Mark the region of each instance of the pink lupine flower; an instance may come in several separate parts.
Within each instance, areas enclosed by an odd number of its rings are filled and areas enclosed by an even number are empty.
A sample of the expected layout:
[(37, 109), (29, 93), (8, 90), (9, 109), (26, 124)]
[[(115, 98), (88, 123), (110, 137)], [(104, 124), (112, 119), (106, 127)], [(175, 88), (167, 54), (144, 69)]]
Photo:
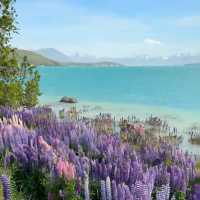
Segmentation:
[(139, 132), (142, 136), (145, 132), (145, 129), (143, 125), (140, 125)]
[(134, 128), (135, 128), (136, 133), (141, 134), (139, 135), (144, 135), (145, 131), (145, 129), (143, 125), (141, 124), (136, 124)]
[(44, 150), (45, 151), (47, 152), (51, 150), (51, 146), (44, 140), (42, 136), (39, 136), (38, 138), (38, 142)]
[(69, 181), (75, 178), (75, 168), (73, 164), (67, 161), (64, 161), (60, 159), (59, 160), (56, 167), (58, 171), (59, 175), (64, 177)]

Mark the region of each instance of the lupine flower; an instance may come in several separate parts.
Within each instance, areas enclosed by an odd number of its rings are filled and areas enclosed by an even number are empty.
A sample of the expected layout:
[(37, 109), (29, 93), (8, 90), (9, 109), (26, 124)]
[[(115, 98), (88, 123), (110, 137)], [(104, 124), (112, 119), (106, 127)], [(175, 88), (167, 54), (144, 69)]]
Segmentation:
[(101, 193), (101, 200), (106, 200), (106, 184), (104, 180), (102, 180), (100, 181)]
[(10, 200), (11, 198), (10, 188), (10, 184), (7, 176), (6, 175), (2, 175), (0, 178), (0, 179), (2, 183), (3, 189), (3, 194), (4, 200)]
[(136, 124), (134, 127), (135, 132), (139, 134), (140, 135), (144, 135), (145, 131), (144, 125), (140, 124)]
[(111, 187), (111, 183), (109, 175), (106, 179), (106, 200), (112, 200)]
[(57, 170), (59, 174), (59, 175), (64, 177), (69, 181), (74, 179), (75, 177), (75, 169), (73, 164), (68, 162), (69, 161), (64, 161), (61, 159), (60, 158), (56, 166)]
[(200, 184), (195, 184), (193, 187), (193, 197), (192, 195), (193, 200), (199, 200), (200, 198)]
[(90, 200), (89, 187), (89, 178), (87, 173), (85, 171), (84, 176), (84, 199), (86, 200)]
[(113, 200), (118, 200), (117, 187), (116, 183), (113, 179), (112, 184), (112, 196)]
[(42, 136), (39, 136), (38, 139), (38, 143), (41, 145), (42, 149), (45, 149), (43, 150), (47, 152), (51, 150), (51, 146), (44, 140)]
[(170, 190), (169, 185), (165, 185), (164, 187), (164, 185), (159, 189), (157, 190), (156, 197), (157, 200), (169, 200)]
[(129, 187), (127, 185), (123, 184), (123, 188), (125, 192), (125, 199), (128, 200), (133, 200), (133, 196), (130, 191)]
[[(140, 149), (135, 150), (129, 143), (129, 140), (125, 143), (116, 135), (97, 133), (92, 123), (86, 125), (84, 121), (68, 122), (60, 121), (45, 108), (24, 109), (17, 111), (0, 107), (0, 114), (5, 117), (0, 121), (0, 153), (9, 150), (11, 156), (6, 156), (5, 163), (9, 164), (9, 160), (15, 159), (21, 167), (30, 168), (34, 166), (44, 169), (53, 176), (63, 176), (67, 181), (75, 178), (76, 171), (76, 180), (84, 180), (84, 172), (90, 175), (93, 180), (104, 180), (104, 184), (108, 186), (106, 179), (109, 176), (112, 181), (111, 193), (114, 200), (139, 200), (149, 200), (154, 189), (161, 188), (156, 194), (167, 199), (169, 192), (174, 193), (175, 189), (185, 192), (190, 181), (194, 180), (195, 176), (195, 163), (190, 155), (186, 154), (170, 144), (160, 139), (159, 145), (149, 144), (142, 144)], [(196, 199), (198, 193), (195, 185), (193, 195)], [(138, 132), (144, 133), (143, 127), (138, 126)], [(89, 200), (89, 190), (85, 187), (86, 196)], [(89, 180), (85, 182), (86, 187), (89, 183)], [(30, 130), (26, 127), (30, 127), (35, 130)], [(106, 195), (107, 189), (103, 187)], [(165, 164), (169, 160), (171, 164)]]
[(118, 192), (118, 199), (123, 200), (125, 200), (125, 191), (123, 191), (123, 188), (121, 184), (118, 184), (117, 188)]

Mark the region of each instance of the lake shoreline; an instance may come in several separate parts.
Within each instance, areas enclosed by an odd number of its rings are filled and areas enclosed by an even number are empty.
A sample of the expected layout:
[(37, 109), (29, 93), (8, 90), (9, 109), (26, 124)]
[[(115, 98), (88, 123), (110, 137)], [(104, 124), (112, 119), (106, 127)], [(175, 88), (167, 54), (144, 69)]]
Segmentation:
[[(82, 118), (83, 117), (87, 117), (93, 119), (100, 114), (109, 114), (118, 121), (122, 118), (128, 118), (135, 117), (142, 121), (144, 121), (151, 116), (155, 116), (168, 123), (171, 128), (176, 127), (178, 130), (178, 135), (184, 137), (182, 142), (181, 147), (184, 151), (199, 153), (200, 154), (200, 145), (190, 144), (189, 139), (188, 131), (194, 126), (200, 126), (199, 122), (200, 120), (200, 114), (196, 113), (196, 116), (191, 112), (179, 109), (175, 109), (164, 107), (149, 106), (145, 105), (133, 104), (121, 104), (105, 102), (80, 101), (76, 104), (69, 104), (61, 103), (58, 101), (44, 102), (43, 98), (43, 104), (40, 105), (49, 105), (59, 116), (59, 111), (63, 109), (67, 112), (70, 108), (75, 107)], [(56, 99), (59, 100), (59, 98)]]

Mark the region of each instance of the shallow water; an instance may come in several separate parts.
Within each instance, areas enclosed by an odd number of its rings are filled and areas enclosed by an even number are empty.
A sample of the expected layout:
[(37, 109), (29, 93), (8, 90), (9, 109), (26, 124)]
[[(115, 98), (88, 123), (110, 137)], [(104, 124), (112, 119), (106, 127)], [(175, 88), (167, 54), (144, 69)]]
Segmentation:
[[(107, 112), (111, 113), (117, 117), (133, 115), (143, 118), (150, 116), (151, 114), (156, 115), (168, 121), (170, 125), (178, 127), (182, 134), (185, 135), (185, 131), (191, 126), (200, 124), (200, 66), (154, 67), (93, 67), (95, 68), (84, 66), (86, 67), (40, 67), (39, 70), (41, 74), (41, 89), (43, 94), (40, 99), (41, 103), (57, 103), (62, 96), (73, 96), (79, 98), (79, 104), (76, 106), (80, 108), (85, 105), (89, 105), (89, 112), (85, 114), (92, 116), (100, 112)], [(200, 147), (188, 144), (186, 136), (182, 146), (190, 151), (200, 151)]]

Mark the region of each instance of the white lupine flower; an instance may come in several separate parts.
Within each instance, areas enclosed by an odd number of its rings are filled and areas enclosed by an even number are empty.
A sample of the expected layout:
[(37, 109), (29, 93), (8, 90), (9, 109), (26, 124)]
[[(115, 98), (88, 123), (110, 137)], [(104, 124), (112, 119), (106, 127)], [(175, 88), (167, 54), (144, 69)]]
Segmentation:
[(110, 177), (107, 177), (106, 180), (106, 194), (107, 200), (112, 200), (111, 189), (111, 184)]
[(89, 178), (87, 173), (85, 172), (84, 176), (85, 174), (84, 181), (84, 194), (85, 200), (90, 200), (89, 193)]
[(104, 180), (102, 180), (100, 181), (101, 191), (101, 200), (106, 200), (106, 185)]

